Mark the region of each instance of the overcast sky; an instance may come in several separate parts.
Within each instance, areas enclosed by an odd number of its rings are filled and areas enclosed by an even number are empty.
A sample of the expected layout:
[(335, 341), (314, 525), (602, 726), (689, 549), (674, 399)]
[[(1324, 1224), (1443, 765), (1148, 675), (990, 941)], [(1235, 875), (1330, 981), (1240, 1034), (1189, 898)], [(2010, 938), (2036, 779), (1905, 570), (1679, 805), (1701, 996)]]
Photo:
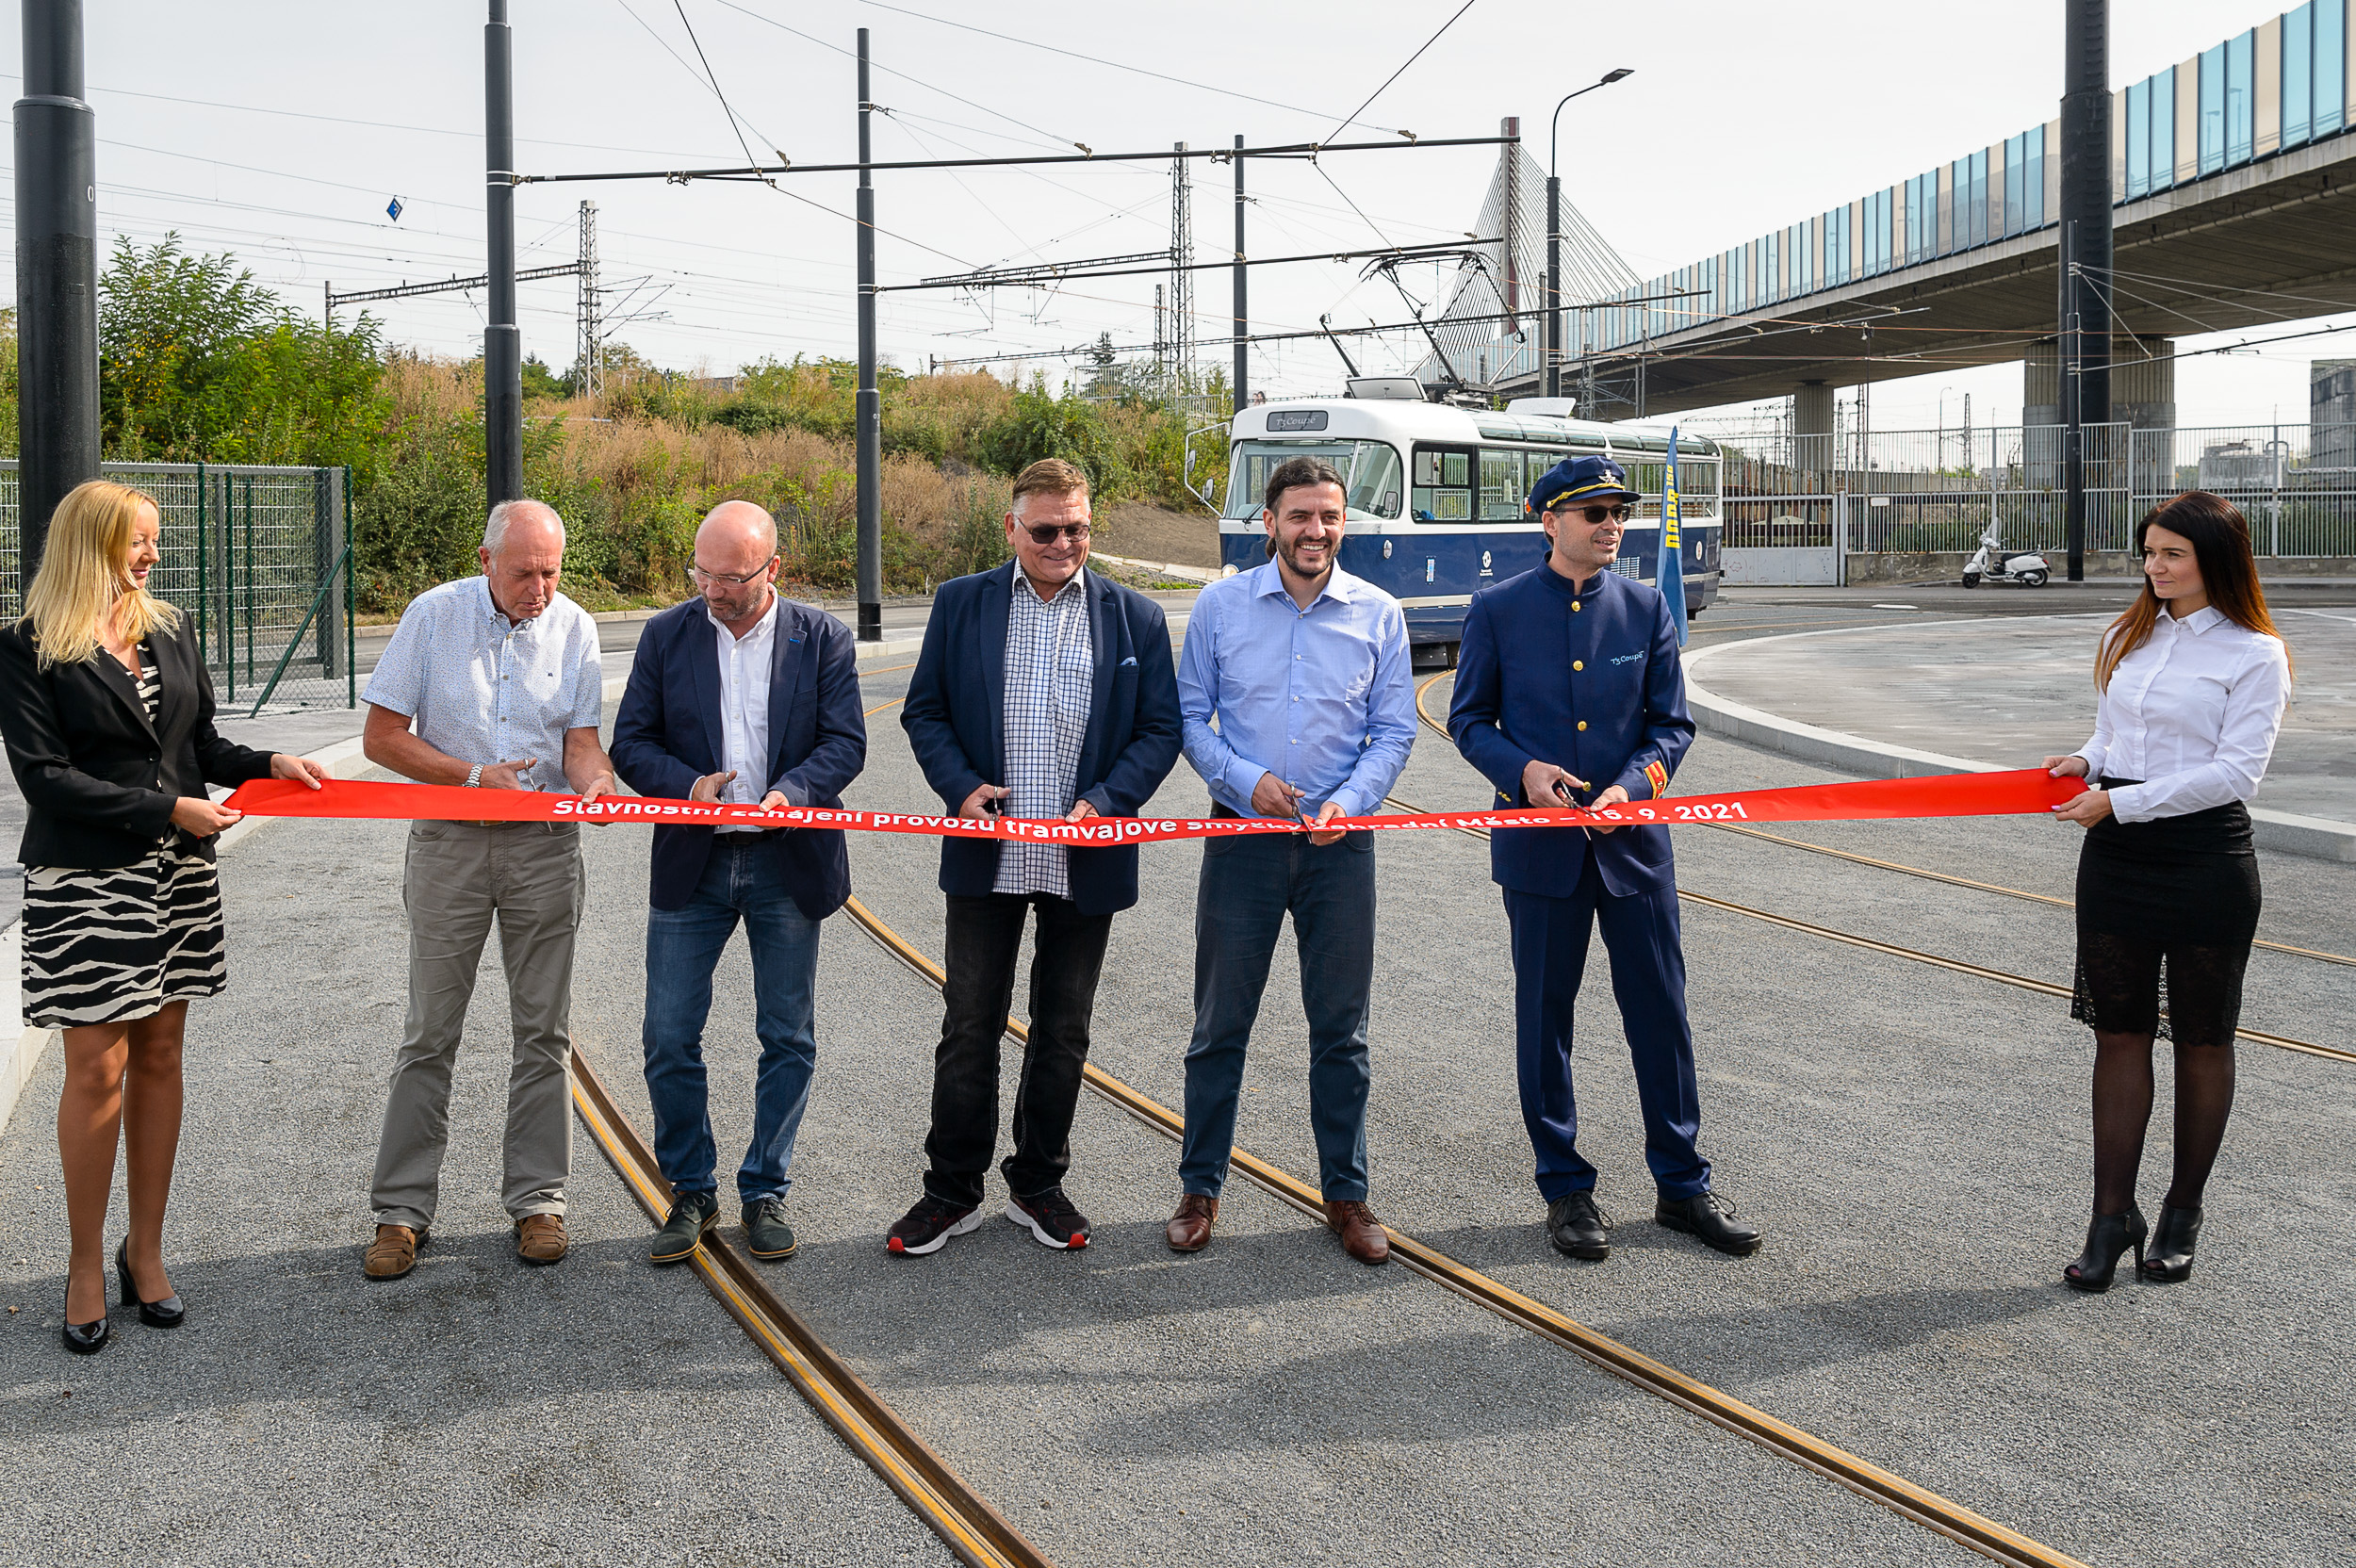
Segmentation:
[[(873, 28), (877, 158), (999, 155), (1090, 146), (1099, 152), (1324, 139), (1454, 13), (1459, 3), (1190, 0), (1186, 6), (760, 0), (515, 0), (517, 163), (530, 173), (741, 163), (738, 132), (756, 155), (812, 164), (856, 158), (854, 29)], [(1353, 138), (1489, 136), (1515, 114), (1543, 163), (1545, 119), (1562, 94), (1619, 65), (1636, 74), (1562, 111), (1561, 162), (1565, 196), (1646, 277), (1824, 209), (2052, 118), (2061, 87), (2061, 0), (1983, 0), (1976, 5), (1476, 2), (1364, 111)], [(145, 0), (88, 0), (89, 82), (98, 119), (101, 234), (232, 253), (297, 308), (316, 315), (325, 282), (352, 290), (483, 269), (482, 5), (426, 0), (364, 7), (246, 0), (234, 8)], [(648, 182), (525, 186), (517, 195), (520, 266), (572, 260), (579, 201), (597, 201), (610, 311), (644, 315), (614, 334), (663, 366), (725, 371), (760, 357), (853, 353), (853, 175), (815, 174), (764, 186)], [(878, 175), (879, 268), (887, 283), (1009, 261), (1101, 257), (1169, 246), (1170, 169), (1151, 163)], [(1475, 147), (1251, 164), (1250, 250), (1267, 255), (1463, 237), (1473, 226), (1497, 153)], [(880, 339), (887, 359), (917, 370), (933, 358), (1151, 340), (1154, 277), (1137, 277), (978, 300), (946, 293), (885, 295)], [(2344, 351), (2329, 338), (2179, 365), (2178, 402), (2184, 424), (2305, 417), (2307, 360)], [(2113, 85), (2170, 65), (2273, 12), (2213, 0), (2119, 0), (2113, 7)], [(1403, 318), (1391, 285), (1322, 263), (1254, 270), (1252, 322), (1261, 332)], [(1969, 392), (1975, 424), (2018, 417), (2021, 376), (2009, 366), (1883, 384), (1873, 392), (1876, 429), (1956, 422)], [(453, 295), (370, 305), (394, 341), (453, 356), (478, 351), (483, 299)], [(526, 349), (561, 370), (575, 357), (573, 282), (560, 279), (521, 286)], [(1254, 383), (1278, 395), (1336, 389), (1339, 361), (1314, 340), (1256, 351)], [(1197, 257), (1224, 255), (1235, 221), (1229, 168), (1196, 165)], [(1225, 335), (1228, 280), (1199, 273), (1201, 335)], [(1361, 358), (1402, 369), (1419, 356), (1402, 338)], [(0, 56), (15, 86), (19, 39), (9, 27)], [(1422, 300), (1438, 291), (1427, 268), (1405, 275)], [(739, 122), (706, 81), (697, 43)]]

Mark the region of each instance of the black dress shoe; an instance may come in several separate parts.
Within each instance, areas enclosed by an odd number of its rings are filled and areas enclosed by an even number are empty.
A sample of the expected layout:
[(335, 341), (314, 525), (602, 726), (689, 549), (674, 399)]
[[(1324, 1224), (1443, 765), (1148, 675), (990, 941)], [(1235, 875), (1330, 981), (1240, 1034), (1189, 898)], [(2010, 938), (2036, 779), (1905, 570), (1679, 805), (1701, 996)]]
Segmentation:
[(2151, 1232), (2146, 1252), (2138, 1266), (2142, 1279), (2156, 1282), (2179, 1282), (2188, 1278), (2203, 1219), (2203, 1210), (2200, 1207), (2181, 1208), (2164, 1205), (2160, 1216)]
[(1610, 1252), (1610, 1234), (1613, 1221), (1595, 1205), (1591, 1190), (1581, 1190), (1565, 1195), (1549, 1205), (1546, 1223), (1548, 1238), (1557, 1250), (1574, 1258), (1591, 1261), (1606, 1260)]
[(1757, 1227), (1737, 1221), (1735, 1206), (1707, 1189), (1687, 1199), (1674, 1200), (1663, 1197), (1657, 1200), (1656, 1221), (1665, 1228), (1693, 1235), (1713, 1249), (1731, 1255), (1745, 1256), (1759, 1250), (1764, 1237)]
[(185, 1319), (185, 1308), (176, 1294), (152, 1302), (140, 1298), (127, 1260), (127, 1238), (119, 1248), (116, 1263), (123, 1305), (138, 1304), (140, 1321), (148, 1326), (167, 1329), (179, 1327)]
[(2135, 1252), (2138, 1269), (2142, 1268), (2147, 1236), (2146, 1221), (2132, 1200), (2127, 1211), (2118, 1215), (2093, 1215), (2082, 1254), (2064, 1268), (2065, 1282), (2073, 1288), (2087, 1293), (2105, 1293), (2112, 1285), (2119, 1256), (2131, 1248)]

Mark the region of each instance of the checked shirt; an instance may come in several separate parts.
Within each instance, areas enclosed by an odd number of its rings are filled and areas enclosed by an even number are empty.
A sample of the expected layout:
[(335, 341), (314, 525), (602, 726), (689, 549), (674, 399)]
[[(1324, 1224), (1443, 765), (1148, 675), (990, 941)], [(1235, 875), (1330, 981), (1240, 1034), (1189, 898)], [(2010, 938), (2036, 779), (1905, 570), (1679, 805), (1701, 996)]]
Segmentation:
[[(1095, 662), (1085, 568), (1047, 600), (1042, 600), (1020, 568), (1014, 574), (1006, 648), (1004, 726), (1007, 794), (1002, 806), (1007, 818), (1055, 819), (1063, 817), (1074, 803), (1077, 768), (1094, 699)], [(1066, 848), (1058, 845), (1005, 841), (992, 892), (1071, 897)]]

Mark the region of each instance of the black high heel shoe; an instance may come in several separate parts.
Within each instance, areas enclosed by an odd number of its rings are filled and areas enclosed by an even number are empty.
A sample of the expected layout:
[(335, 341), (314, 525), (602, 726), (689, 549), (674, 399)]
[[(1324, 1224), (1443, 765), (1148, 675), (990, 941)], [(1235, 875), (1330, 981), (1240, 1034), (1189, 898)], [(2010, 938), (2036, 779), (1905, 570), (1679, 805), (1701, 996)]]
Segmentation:
[(2181, 1208), (2164, 1205), (2149, 1245), (2147, 1257), (2138, 1265), (2139, 1275), (2152, 1282), (2179, 1282), (2188, 1278), (2194, 1259), (2198, 1237), (2203, 1222), (2203, 1210), (2198, 1206)]
[(2076, 1290), (2091, 1293), (2104, 1293), (2112, 1287), (2119, 1257), (2132, 1247), (2135, 1254), (2138, 1271), (2142, 1268), (2148, 1233), (2147, 1224), (2138, 1208), (2132, 1201), (2127, 1211), (2119, 1215), (2093, 1215), (2082, 1254), (2064, 1268), (2065, 1282)]
[(102, 1301), (102, 1315), (91, 1322), (76, 1324), (69, 1320), (63, 1323), (61, 1336), (65, 1348), (77, 1354), (86, 1355), (95, 1354), (106, 1345), (110, 1336), (111, 1322), (104, 1310)]
[(119, 1248), (116, 1263), (123, 1305), (137, 1304), (140, 1320), (148, 1326), (168, 1329), (180, 1326), (185, 1318), (184, 1306), (176, 1294), (152, 1302), (140, 1298), (127, 1261), (127, 1238)]

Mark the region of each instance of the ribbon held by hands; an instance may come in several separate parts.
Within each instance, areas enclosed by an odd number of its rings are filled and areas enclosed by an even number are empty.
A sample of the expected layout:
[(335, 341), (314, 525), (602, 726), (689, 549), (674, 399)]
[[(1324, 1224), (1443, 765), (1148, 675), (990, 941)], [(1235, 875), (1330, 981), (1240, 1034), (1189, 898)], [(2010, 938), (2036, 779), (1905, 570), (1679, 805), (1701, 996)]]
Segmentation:
[[(801, 827), (1058, 843), (1080, 847), (1306, 831), (1308, 825), (1287, 818), (1089, 818), (1078, 823), (1056, 819), (971, 818), (895, 811), (796, 808), (766, 812), (754, 806), (610, 795), (586, 805), (577, 796), (537, 792), (332, 779), (317, 790), (298, 780), (262, 779), (240, 785), (224, 804), (252, 816), (537, 823), (639, 823), (662, 825)], [(1661, 825), (2045, 814), (2086, 790), (2086, 780), (2029, 770), (1807, 786), (1628, 802), (1606, 807), (1404, 814), (1335, 819), (1325, 828), (1379, 831)]]

